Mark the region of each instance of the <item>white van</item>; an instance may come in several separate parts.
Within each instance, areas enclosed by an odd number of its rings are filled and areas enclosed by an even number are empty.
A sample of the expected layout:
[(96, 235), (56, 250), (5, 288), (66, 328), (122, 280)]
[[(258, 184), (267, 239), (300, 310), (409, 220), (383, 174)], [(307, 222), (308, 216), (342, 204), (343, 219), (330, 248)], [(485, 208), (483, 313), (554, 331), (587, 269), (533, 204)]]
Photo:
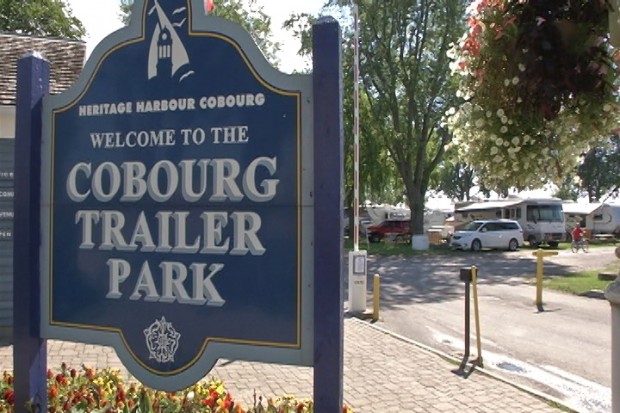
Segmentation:
[(483, 248), (504, 249), (514, 251), (524, 244), (523, 231), (517, 221), (500, 219), (501, 220), (478, 220), (470, 222), (464, 226), (461, 230), (454, 232), (449, 245), (453, 248), (467, 250), (478, 251)]

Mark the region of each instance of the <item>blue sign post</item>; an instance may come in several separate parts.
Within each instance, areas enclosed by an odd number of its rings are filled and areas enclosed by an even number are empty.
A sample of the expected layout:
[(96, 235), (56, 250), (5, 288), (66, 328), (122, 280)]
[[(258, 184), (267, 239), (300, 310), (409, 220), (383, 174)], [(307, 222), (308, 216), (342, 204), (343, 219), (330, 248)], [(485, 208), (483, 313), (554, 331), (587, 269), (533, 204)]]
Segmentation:
[[(341, 50), (341, 35), (338, 23), (332, 17), (321, 17), (313, 27), (313, 80), (315, 104), (314, 115), (314, 136), (315, 164), (322, 166), (315, 169), (315, 282), (320, 293), (316, 294), (314, 311), (315, 331), (314, 390), (316, 412), (336, 412), (340, 410), (343, 402), (343, 290), (342, 260), (343, 242), (342, 208), (343, 202), (343, 132)], [(339, 215), (333, 214), (337, 210)]]
[[(40, 215), (32, 222), (41, 227), (40, 269), (41, 299), (40, 340), (52, 338), (113, 346), (127, 369), (146, 385), (165, 390), (184, 389), (204, 377), (219, 358), (251, 360), (315, 366), (315, 396), (321, 411), (339, 411), (342, 404), (342, 123), (342, 90), (340, 68), (340, 29), (333, 19), (321, 20), (315, 29), (315, 75), (285, 75), (270, 66), (246, 31), (236, 24), (203, 13), (201, 0), (137, 0), (131, 25), (107, 37), (93, 52), (76, 84), (63, 94), (44, 98), (41, 154)], [(27, 249), (32, 254), (40, 254), (34, 243)], [(26, 191), (24, 181), (15, 191)]]
[(49, 92), (50, 65), (41, 56), (30, 54), (18, 60), (17, 77), (15, 168), (14, 228), (18, 228), (14, 235), (13, 278), (13, 349), (14, 385), (16, 411), (26, 411), (26, 403), (31, 402), (36, 411), (45, 411), (47, 403), (46, 375), (47, 367), (47, 350), (46, 341), (42, 338), (39, 327), (41, 309), (40, 308), (39, 260), (38, 253), (40, 242), (40, 167), (42, 98)]

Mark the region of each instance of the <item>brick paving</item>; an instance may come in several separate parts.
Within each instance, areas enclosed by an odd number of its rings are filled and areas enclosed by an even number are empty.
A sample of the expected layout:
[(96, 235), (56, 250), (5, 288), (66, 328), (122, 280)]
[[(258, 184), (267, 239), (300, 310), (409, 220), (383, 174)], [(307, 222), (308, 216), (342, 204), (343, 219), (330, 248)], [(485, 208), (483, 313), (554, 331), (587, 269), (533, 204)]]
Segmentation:
[[(453, 359), (355, 318), (346, 318), (344, 326), (345, 335), (344, 356), (344, 401), (358, 413), (400, 412), (449, 413), (475, 412), (530, 413), (557, 413), (561, 411), (549, 401), (493, 376), (476, 370), (466, 377), (454, 373), (459, 366)], [(251, 362), (220, 360), (207, 376), (221, 378), (237, 400), (246, 406), (252, 406), (254, 393), (267, 397), (291, 394), (299, 398), (312, 397), (313, 383), (313, 368)], [(63, 361), (72, 366), (86, 365), (99, 368), (109, 367), (120, 369), (122, 375), (129, 377), (112, 348), (85, 344), (48, 340), (48, 367), (57, 369)], [(11, 370), (13, 346), (0, 346), (0, 371)]]

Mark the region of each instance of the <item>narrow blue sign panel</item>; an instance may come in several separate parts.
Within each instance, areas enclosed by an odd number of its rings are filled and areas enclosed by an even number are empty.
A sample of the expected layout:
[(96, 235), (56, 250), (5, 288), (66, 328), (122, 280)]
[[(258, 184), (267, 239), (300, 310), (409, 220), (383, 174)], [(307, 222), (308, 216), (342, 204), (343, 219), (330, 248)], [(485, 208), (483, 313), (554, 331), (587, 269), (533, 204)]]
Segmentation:
[(219, 358), (246, 359), (310, 365), (312, 361), (312, 155), (304, 149), (312, 147), (311, 76), (286, 76), (270, 66), (241, 26), (204, 14), (201, 0), (137, 0), (131, 26), (109, 36), (96, 48), (78, 82), (67, 92), (44, 101), (44, 136), (42, 178), (42, 220), (44, 231), (41, 255), (42, 271), (43, 337), (113, 345), (131, 373), (148, 385), (170, 390), (188, 386), (203, 377)]

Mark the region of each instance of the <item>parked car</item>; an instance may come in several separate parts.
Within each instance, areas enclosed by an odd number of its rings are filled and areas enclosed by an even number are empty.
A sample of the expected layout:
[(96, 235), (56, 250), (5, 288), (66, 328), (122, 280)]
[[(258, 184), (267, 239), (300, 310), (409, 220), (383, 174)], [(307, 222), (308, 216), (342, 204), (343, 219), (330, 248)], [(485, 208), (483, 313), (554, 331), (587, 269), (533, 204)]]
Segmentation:
[(377, 225), (371, 225), (367, 227), (368, 238), (370, 242), (378, 242), (389, 236), (395, 240), (401, 240), (406, 242), (410, 242), (412, 233), (410, 223), (408, 220), (386, 220)]
[(451, 248), (466, 250), (478, 251), (483, 248), (504, 249), (512, 251), (516, 250), (524, 244), (523, 230), (517, 221), (501, 219), (502, 220), (479, 220), (473, 221), (467, 224), (459, 230), (455, 232), (451, 239), (450, 244)]

